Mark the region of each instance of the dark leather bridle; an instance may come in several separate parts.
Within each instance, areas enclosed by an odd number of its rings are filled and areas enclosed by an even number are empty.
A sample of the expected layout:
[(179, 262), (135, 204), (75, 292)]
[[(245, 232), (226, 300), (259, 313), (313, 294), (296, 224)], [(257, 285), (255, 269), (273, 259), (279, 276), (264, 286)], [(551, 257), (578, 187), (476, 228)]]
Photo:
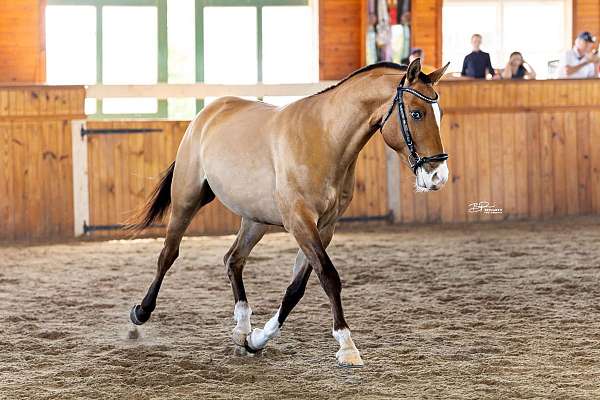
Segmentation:
[(411, 168), (415, 176), (418, 168), (427, 163), (428, 163), (448, 160), (448, 154), (442, 153), (426, 157), (421, 157), (416, 150), (409, 127), (404, 105), (403, 94), (405, 92), (409, 93), (418, 98), (430, 104), (438, 103), (439, 95), (436, 93), (433, 99), (409, 87), (404, 87), (405, 77), (403, 77), (397, 89), (397, 91), (392, 103), (386, 115), (383, 119), (379, 126), (380, 132), (382, 132), (384, 125), (391, 115), (396, 105), (398, 110), (398, 120), (403, 137), (410, 153), (408, 159)]

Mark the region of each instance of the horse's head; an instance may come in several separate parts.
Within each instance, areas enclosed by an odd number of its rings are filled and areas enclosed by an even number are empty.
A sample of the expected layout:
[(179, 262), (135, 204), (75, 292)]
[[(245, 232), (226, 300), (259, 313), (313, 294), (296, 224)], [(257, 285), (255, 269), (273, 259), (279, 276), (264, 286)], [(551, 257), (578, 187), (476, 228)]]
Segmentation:
[(445, 184), (448, 178), (447, 156), (444, 151), (440, 135), (440, 128), (442, 112), (437, 101), (438, 96), (433, 87), (443, 76), (449, 64), (429, 74), (422, 74), (420, 60), (416, 59), (409, 66), (397, 89), (393, 102), (382, 122), (382, 133), (386, 144), (399, 153), (412, 169), (416, 177), (416, 187), (417, 191), (437, 190)]

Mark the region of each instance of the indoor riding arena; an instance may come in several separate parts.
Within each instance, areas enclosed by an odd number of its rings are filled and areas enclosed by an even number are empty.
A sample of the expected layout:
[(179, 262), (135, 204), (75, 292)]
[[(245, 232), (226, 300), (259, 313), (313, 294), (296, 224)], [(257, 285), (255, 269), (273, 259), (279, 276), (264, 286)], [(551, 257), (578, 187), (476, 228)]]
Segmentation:
[(0, 399), (599, 399), (600, 395), (600, 55), (600, 0), (0, 0)]

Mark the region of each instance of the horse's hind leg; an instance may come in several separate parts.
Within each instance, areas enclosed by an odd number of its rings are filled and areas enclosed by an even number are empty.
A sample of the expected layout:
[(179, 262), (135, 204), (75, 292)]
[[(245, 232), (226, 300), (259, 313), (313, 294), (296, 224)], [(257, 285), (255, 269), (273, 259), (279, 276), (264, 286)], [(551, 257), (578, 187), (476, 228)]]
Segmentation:
[(199, 179), (195, 182), (186, 182), (184, 178), (178, 185), (174, 179), (174, 187), (172, 191), (172, 207), (163, 249), (160, 254), (158, 261), (158, 266), (154, 279), (140, 305), (134, 306), (131, 311), (130, 316), (131, 321), (136, 325), (140, 325), (146, 322), (150, 317), (156, 306), (156, 300), (163, 280), (165, 275), (178, 256), (180, 243), (185, 231), (193, 218), (200, 208), (212, 201), (215, 197), (206, 180), (204, 179)]
[(236, 324), (232, 334), (232, 338), (235, 343), (240, 346), (244, 346), (246, 336), (250, 333), (251, 329), (250, 318), (252, 311), (248, 304), (244, 287), (242, 275), (246, 260), (254, 246), (259, 242), (267, 230), (267, 226), (263, 224), (258, 223), (242, 218), (240, 229), (233, 244), (224, 257), (224, 261), (228, 276), (230, 280), (235, 302), (234, 313), (234, 317)]

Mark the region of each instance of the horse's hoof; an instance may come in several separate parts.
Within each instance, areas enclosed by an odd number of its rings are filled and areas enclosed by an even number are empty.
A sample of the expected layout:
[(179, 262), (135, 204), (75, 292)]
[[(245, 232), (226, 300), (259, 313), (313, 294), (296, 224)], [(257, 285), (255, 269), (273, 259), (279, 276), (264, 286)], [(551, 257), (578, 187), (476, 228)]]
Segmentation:
[(255, 357), (261, 357), (263, 353), (262, 350), (257, 350), (259, 351), (249, 349), (248, 347), (235, 345), (234, 347), (233, 354), (238, 357), (250, 358)]
[(151, 314), (149, 313), (144, 312), (140, 305), (136, 305), (131, 309), (130, 314), (130, 319), (133, 324), (137, 325), (141, 325), (143, 324), (149, 319)]
[(247, 352), (249, 354), (253, 355), (262, 352), (262, 348), (256, 349), (253, 348), (249, 346), (247, 339), (244, 343), (244, 348)]
[(241, 357), (245, 357), (249, 355), (249, 354), (246, 349), (242, 346), (235, 345), (234, 347), (233, 354), (236, 356)]
[(232, 332), (232, 339), (233, 341), (236, 346), (245, 347), (246, 339), (246, 338), (249, 333), (242, 330), (236, 327), (235, 327)]
[(361, 368), (364, 364), (361, 358), (360, 354), (357, 349), (340, 349), (336, 354), (337, 363), (339, 367), (350, 368)]

